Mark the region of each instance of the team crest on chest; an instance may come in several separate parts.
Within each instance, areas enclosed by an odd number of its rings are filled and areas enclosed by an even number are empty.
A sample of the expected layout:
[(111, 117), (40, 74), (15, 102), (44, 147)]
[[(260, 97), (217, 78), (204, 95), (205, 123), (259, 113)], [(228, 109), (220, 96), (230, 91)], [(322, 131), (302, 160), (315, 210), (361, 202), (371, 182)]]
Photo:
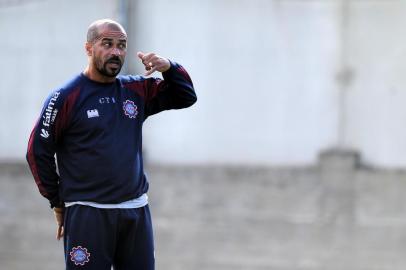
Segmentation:
[(87, 249), (80, 246), (76, 246), (78, 247), (73, 247), (71, 252), (70, 253), (69, 252), (71, 261), (74, 262), (75, 265), (79, 265), (83, 266), (84, 265), (90, 261), (90, 254)]
[(136, 118), (137, 113), (138, 115), (137, 107), (134, 103), (134, 102), (130, 100), (125, 100), (127, 101), (123, 102), (123, 106), (124, 114), (130, 118)]

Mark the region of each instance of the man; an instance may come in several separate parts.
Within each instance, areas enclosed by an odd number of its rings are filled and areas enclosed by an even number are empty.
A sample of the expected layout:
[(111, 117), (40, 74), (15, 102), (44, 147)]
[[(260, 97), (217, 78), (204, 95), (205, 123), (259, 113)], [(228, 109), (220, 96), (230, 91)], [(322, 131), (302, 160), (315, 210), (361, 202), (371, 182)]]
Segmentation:
[(83, 269), (110, 270), (112, 266), (118, 270), (132, 269), (143, 270), (154, 269), (154, 250), (152, 228), (147, 196), (148, 184), (143, 168), (142, 147), (142, 125), (147, 117), (164, 110), (186, 108), (197, 102), (191, 79), (183, 67), (176, 63), (152, 53), (137, 53), (138, 57), (145, 67), (147, 76), (156, 71), (161, 72), (164, 79), (148, 78), (141, 76), (118, 76), (126, 56), (127, 35), (123, 27), (117, 22), (107, 19), (96, 21), (89, 26), (85, 48), (88, 56), (88, 64), (85, 70), (62, 87), (51, 93), (44, 105), (41, 115), (30, 136), (27, 154), (27, 160), (40, 193), (49, 200), (57, 221), (57, 239), (64, 238), (64, 244), (66, 269)]

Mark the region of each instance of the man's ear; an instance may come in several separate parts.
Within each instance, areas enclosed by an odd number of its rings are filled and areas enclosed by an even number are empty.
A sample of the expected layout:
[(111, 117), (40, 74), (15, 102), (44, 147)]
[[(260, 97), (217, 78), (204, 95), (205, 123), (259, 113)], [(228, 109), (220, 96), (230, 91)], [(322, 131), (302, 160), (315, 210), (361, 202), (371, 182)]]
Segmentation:
[(92, 44), (88, 42), (86, 42), (85, 45), (85, 49), (88, 56), (92, 56), (93, 51)]

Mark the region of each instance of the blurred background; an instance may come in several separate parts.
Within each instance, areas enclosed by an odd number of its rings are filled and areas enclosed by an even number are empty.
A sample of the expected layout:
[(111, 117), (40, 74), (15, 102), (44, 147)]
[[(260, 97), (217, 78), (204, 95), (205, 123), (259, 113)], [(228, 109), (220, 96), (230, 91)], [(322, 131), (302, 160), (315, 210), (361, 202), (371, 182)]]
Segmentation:
[(33, 269), (63, 269), (63, 246), (53, 238), (56, 228), (47, 201), (41, 197), (25, 162), (25, 153), (29, 135), (48, 93), (83, 70), (87, 62), (84, 45), (88, 25), (96, 19), (111, 18), (123, 23), (129, 35), (129, 48), (124, 73), (139, 74), (144, 70), (136, 57), (136, 51), (155, 52), (182, 64), (192, 77), (199, 100), (191, 109), (166, 112), (149, 118), (144, 127), (144, 148), (150, 184), (150, 197), (155, 233), (157, 269), (276, 270), (403, 270), (406, 266), (406, 181), (406, 126), (402, 124), (406, 119), (406, 75), (406, 40), (402, 26), (406, 21), (406, 1), (398, 0), (137, 0), (0, 0), (0, 62), (0, 268), (12, 270)]

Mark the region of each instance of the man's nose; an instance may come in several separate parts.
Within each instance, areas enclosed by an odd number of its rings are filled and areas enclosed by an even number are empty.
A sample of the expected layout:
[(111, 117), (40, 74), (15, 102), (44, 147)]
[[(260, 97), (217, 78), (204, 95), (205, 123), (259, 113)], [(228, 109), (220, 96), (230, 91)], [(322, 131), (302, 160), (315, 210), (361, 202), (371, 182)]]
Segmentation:
[(114, 55), (118, 56), (121, 55), (121, 51), (116, 47), (112, 48), (111, 54)]

